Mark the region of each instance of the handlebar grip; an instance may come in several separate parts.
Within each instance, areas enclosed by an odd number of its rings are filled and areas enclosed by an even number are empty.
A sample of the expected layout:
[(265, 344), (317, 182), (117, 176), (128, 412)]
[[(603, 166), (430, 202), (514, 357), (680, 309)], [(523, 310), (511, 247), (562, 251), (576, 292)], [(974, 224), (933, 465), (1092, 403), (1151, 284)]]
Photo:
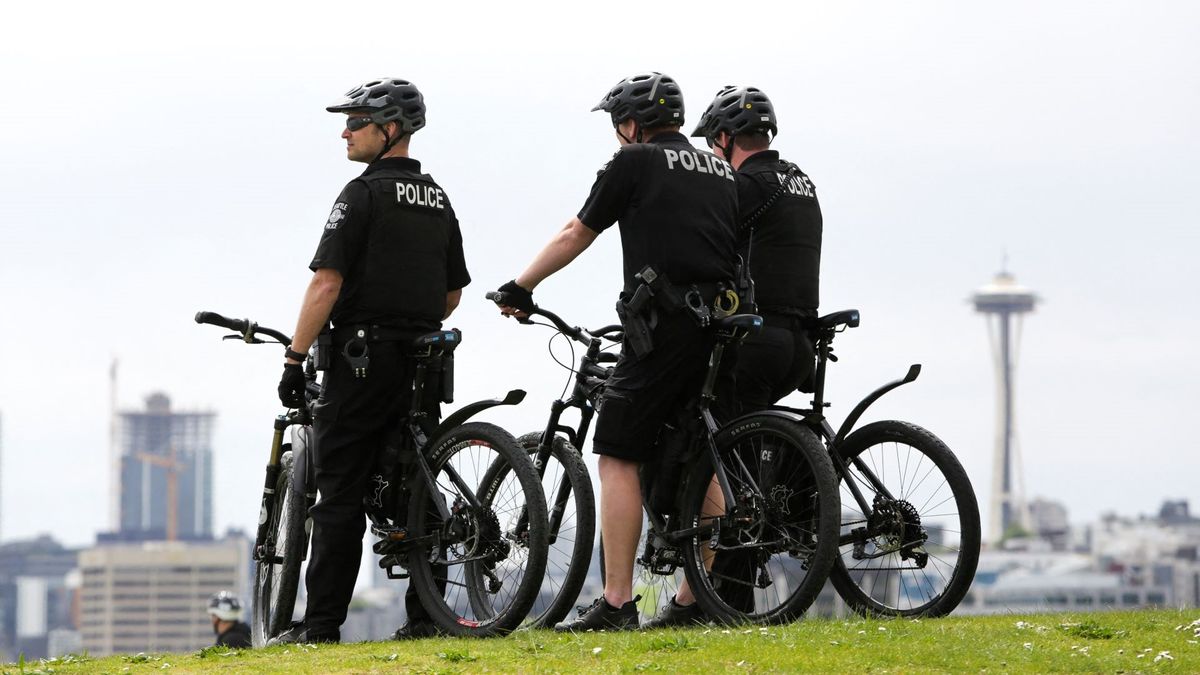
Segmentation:
[(240, 333), (244, 333), (248, 324), (246, 320), (240, 320), (230, 319), (214, 312), (204, 311), (200, 311), (195, 315), (194, 319), (196, 323), (214, 325), (232, 330)]
[(501, 291), (489, 291), (485, 293), (485, 299), (493, 301), (496, 305), (507, 305), (508, 293)]

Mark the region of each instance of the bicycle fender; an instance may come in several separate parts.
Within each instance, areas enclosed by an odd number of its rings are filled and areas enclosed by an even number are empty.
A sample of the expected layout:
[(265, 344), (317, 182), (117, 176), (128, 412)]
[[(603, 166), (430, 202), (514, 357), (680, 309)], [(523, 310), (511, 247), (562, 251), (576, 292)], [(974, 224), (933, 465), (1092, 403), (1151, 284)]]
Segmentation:
[(460, 425), (470, 418), (486, 409), (502, 405), (516, 405), (523, 401), (526, 395), (525, 390), (510, 390), (503, 399), (490, 399), (473, 402), (456, 411), (444, 419), (433, 431), (429, 436), (430, 439), (437, 439), (444, 431)]
[(721, 426), (721, 430), (728, 429), (734, 429), (748, 418), (765, 416), (783, 419), (802, 425), (806, 425), (806, 416), (790, 411), (775, 409), (764, 409), (743, 414), (726, 423)]
[(859, 402), (843, 422), (832, 442), (835, 447), (843, 441), (868, 407), (885, 394), (898, 387), (916, 380), (921, 370), (921, 364), (912, 364), (904, 377), (881, 386)]

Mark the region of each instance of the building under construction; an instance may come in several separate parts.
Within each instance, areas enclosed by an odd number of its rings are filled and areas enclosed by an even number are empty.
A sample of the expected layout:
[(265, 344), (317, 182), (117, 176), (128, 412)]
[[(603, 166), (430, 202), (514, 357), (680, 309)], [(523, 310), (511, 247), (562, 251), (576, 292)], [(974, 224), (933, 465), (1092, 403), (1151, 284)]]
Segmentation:
[(124, 540), (189, 540), (212, 538), (212, 454), (211, 443), (215, 412), (172, 412), (169, 397), (162, 393), (153, 393), (147, 397), (145, 411), (123, 411), (116, 415), (115, 439), (118, 456), (119, 493), (118, 531), (115, 537)]

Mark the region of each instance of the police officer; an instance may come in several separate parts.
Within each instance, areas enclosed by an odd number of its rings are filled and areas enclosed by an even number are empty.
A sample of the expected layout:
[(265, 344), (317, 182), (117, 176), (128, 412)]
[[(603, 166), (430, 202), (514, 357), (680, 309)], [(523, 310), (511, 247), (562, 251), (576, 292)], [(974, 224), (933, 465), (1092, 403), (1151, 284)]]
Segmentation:
[(728, 86), (719, 91), (691, 135), (704, 138), (717, 155), (729, 161), (738, 170), (739, 215), (738, 246), (740, 255), (749, 262), (749, 270), (754, 281), (758, 311), (764, 320), (764, 329), (746, 339), (739, 350), (735, 372), (738, 400), (744, 412), (766, 408), (800, 387), (804, 387), (814, 373), (814, 347), (803, 325), (818, 313), (822, 215), (813, 184), (806, 174), (769, 147), (778, 130), (774, 108), (767, 96), (757, 88)]
[[(327, 364), (321, 395), (314, 408), (316, 483), (321, 497), (312, 509), (312, 551), (305, 580), (308, 596), (305, 621), (278, 637), (277, 642), (338, 642), (358, 573), (365, 525), (364, 499), (368, 477), (387, 432), (410, 407), (414, 372), (405, 352), (416, 336), (438, 329), (458, 304), (462, 288), (469, 283), (458, 222), (445, 191), (408, 155), (411, 135), (426, 125), (425, 106), (421, 92), (410, 82), (391, 78), (370, 81), (355, 88), (326, 110), (346, 114), (344, 133), (348, 159), (369, 164), (363, 173), (345, 186), (328, 217), (310, 268), (314, 273), (307, 290), (279, 388), (280, 400), (289, 407), (303, 406), (305, 381), (301, 365), (311, 344), (332, 321), (332, 355)], [(408, 608), (410, 623), (427, 617), (410, 590)]]
[(212, 596), (208, 604), (208, 609), (216, 638), (215, 646), (224, 646), (232, 648), (251, 648), (251, 636), (250, 627), (245, 623), (241, 621), (242, 607), (238, 597), (227, 591), (222, 591)]
[[(775, 111), (767, 96), (756, 88), (727, 86), (720, 90), (703, 115), (692, 136), (704, 137), (715, 153), (736, 167), (739, 199), (738, 250), (754, 282), (757, 310), (764, 320), (764, 328), (744, 340), (738, 351), (734, 372), (737, 403), (743, 413), (763, 409), (804, 385), (814, 372), (814, 350), (804, 322), (817, 314), (822, 217), (813, 185), (805, 174), (769, 147), (777, 131)], [(698, 604), (683, 604), (677, 596), (649, 623), (653, 627), (683, 626), (707, 620)], [(756, 565), (745, 552), (718, 552), (713, 562), (715, 572), (725, 578), (754, 579)], [(747, 612), (753, 611), (752, 583), (728, 585), (723, 593), (724, 601)]]
[[(685, 117), (681, 90), (671, 77), (654, 72), (623, 79), (593, 109), (609, 113), (621, 148), (599, 173), (580, 212), (546, 246), (523, 273), (500, 288), (511, 298), (504, 312), (517, 315), (534, 307), (531, 293), (539, 283), (569, 263), (615, 222), (619, 223), (623, 254), (624, 284), (622, 295), (626, 342), (605, 390), (593, 444), (600, 457), (601, 521), (606, 571), (605, 593), (574, 621), (557, 627), (564, 631), (637, 629), (638, 616), (632, 593), (633, 564), (641, 532), (642, 504), (639, 466), (655, 459), (655, 442), (663, 425), (677, 413), (678, 404), (699, 391), (713, 340), (684, 308), (650, 304), (637, 311), (631, 303), (650, 268), (657, 283), (700, 292), (709, 300), (716, 296), (718, 283), (732, 279), (735, 269), (736, 184), (731, 165), (710, 153), (695, 150), (679, 131)], [(650, 340), (633, 341), (631, 333), (643, 329)]]

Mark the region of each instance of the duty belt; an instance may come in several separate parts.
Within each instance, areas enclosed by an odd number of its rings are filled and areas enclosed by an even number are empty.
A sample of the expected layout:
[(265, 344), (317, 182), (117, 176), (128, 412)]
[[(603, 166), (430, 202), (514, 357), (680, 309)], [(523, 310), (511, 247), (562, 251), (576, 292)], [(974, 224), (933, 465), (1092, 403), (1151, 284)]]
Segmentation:
[(417, 332), (412, 329), (402, 329), (388, 326), (370, 325), (337, 326), (332, 332), (334, 341), (339, 344), (355, 340), (362, 340), (366, 342), (381, 342), (402, 341), (412, 339)]
[(687, 311), (699, 327), (707, 327), (714, 318), (722, 318), (736, 312), (739, 304), (738, 296), (730, 284), (723, 282), (700, 282), (689, 284), (673, 284), (665, 275), (648, 266), (634, 277), (640, 283), (631, 294), (626, 293), (617, 304), (617, 312), (625, 329), (625, 343), (636, 355), (643, 356), (653, 351), (652, 332), (657, 323), (657, 313), (673, 314), (679, 311)]
[(350, 366), (356, 378), (366, 378), (370, 357), (369, 343), (406, 341), (412, 338), (413, 331), (386, 326), (372, 325), (353, 325), (334, 328), (332, 332), (334, 344), (342, 344), (342, 354)]

